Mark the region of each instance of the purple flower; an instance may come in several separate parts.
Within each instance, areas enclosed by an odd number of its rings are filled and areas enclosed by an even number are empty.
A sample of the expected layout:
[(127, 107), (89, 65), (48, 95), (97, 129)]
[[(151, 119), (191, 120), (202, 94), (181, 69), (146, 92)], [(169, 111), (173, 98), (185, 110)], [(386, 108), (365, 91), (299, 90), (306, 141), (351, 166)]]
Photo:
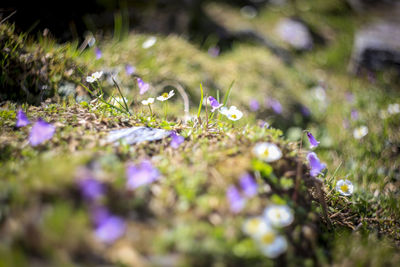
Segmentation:
[(312, 152), (307, 155), (307, 159), (309, 163), (310, 167), (310, 175), (314, 177), (318, 176), (321, 172), (322, 170), (326, 168), (326, 165), (323, 163), (321, 163), (317, 156), (314, 152)]
[(249, 105), (251, 110), (254, 112), (258, 110), (259, 110), (260, 106), (258, 101), (255, 99), (251, 99)]
[(346, 92), (346, 100), (350, 103), (352, 103), (354, 101), (354, 97), (353, 93), (349, 92)]
[(358, 111), (356, 109), (352, 109), (351, 112), (351, 119), (353, 120), (357, 120), (359, 116), (358, 115)]
[(318, 146), (320, 142), (316, 140), (314, 136), (309, 132), (307, 130), (307, 136), (310, 143), (310, 148), (312, 149)]
[(149, 84), (144, 82), (141, 78), (137, 78), (138, 88), (139, 86), (140, 91), (140, 95), (144, 94), (145, 92), (149, 90)]
[(237, 213), (241, 211), (243, 209), (246, 202), (246, 199), (242, 197), (238, 189), (233, 185), (227, 189), (226, 195), (229, 202), (231, 211), (235, 213)]
[(277, 99), (269, 98), (266, 102), (267, 105), (277, 114), (281, 114), (283, 109), (281, 104)]
[(135, 67), (129, 64), (126, 64), (125, 67), (125, 71), (128, 76), (132, 75), (135, 71), (136, 70)]
[(30, 124), (30, 122), (27, 117), (25, 113), (21, 110), (23, 109), (19, 109), (17, 113), (17, 118), (16, 127), (21, 127), (28, 126), (26, 125)]
[(123, 219), (117, 216), (111, 216), (113, 215), (109, 216), (106, 216), (100, 221), (98, 225), (95, 229), (95, 234), (98, 239), (103, 242), (109, 244), (113, 243), (125, 233), (126, 225)]
[(171, 137), (171, 141), (170, 146), (175, 149), (177, 149), (184, 141), (184, 137), (176, 134), (175, 132), (172, 132), (170, 136)]
[(96, 201), (98, 200), (104, 195), (105, 191), (104, 185), (94, 178), (89, 175), (89, 176), (86, 177), (78, 181), (78, 184), (80, 188), (81, 193), (86, 200), (91, 201)]
[(130, 165), (128, 166), (126, 171), (127, 181), (127, 185), (128, 189), (135, 189), (139, 187), (144, 185), (149, 184), (157, 180), (159, 176), (159, 171), (155, 168), (152, 165), (149, 161), (143, 161), (142, 163), (135, 165)]
[(52, 125), (47, 123), (43, 120), (40, 117), (38, 120), (33, 126), (30, 133), (29, 140), (29, 141), (32, 146), (36, 146), (46, 141), (47, 140), (51, 139), (55, 132), (56, 127)]
[(244, 193), (247, 197), (252, 197), (256, 195), (258, 190), (258, 186), (254, 179), (250, 174), (246, 173), (240, 179), (240, 185)]
[(303, 115), (304, 116), (309, 117), (311, 115), (311, 111), (305, 106), (301, 106), (301, 112)]
[(208, 49), (208, 54), (212, 57), (218, 57), (220, 53), (220, 48), (217, 46), (213, 46)]
[(212, 108), (211, 112), (216, 112), (214, 111), (218, 109), (222, 106), (224, 106), (218, 102), (214, 97), (210, 96), (208, 97), (208, 101), (209, 101)]
[(102, 51), (97, 47), (95, 47), (95, 52), (96, 58), (97, 60), (102, 58)]

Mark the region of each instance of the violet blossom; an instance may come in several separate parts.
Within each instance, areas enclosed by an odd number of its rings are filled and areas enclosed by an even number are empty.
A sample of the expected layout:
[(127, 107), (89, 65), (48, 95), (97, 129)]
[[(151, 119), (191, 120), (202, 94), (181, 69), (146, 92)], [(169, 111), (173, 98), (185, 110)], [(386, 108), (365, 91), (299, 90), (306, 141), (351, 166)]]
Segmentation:
[(317, 156), (314, 152), (312, 152), (307, 155), (307, 159), (309, 163), (310, 167), (310, 175), (314, 177), (318, 176), (321, 172), (322, 170), (326, 168), (326, 164), (320, 162), (320, 161)]
[(21, 127), (28, 126), (26, 125), (30, 124), (30, 122), (27, 117), (25, 113), (24, 113), (22, 109), (19, 109), (17, 113), (17, 118), (16, 127)]
[(56, 128), (56, 127), (46, 122), (40, 118), (38, 120), (33, 126), (30, 133), (29, 137), (29, 141), (32, 146), (36, 146), (50, 139), (51, 139), (55, 132)]
[(223, 106), (223, 104), (220, 104), (214, 97), (210, 96), (209, 95), (208, 100), (212, 108), (211, 112), (215, 112), (215, 110), (216, 110)]
[(281, 114), (283, 110), (281, 103), (276, 99), (270, 98), (266, 101), (266, 104), (277, 114)]
[(95, 47), (95, 52), (96, 58), (97, 60), (102, 58), (102, 51), (97, 47)]
[(148, 161), (144, 161), (139, 164), (135, 165), (129, 165), (126, 170), (127, 181), (127, 185), (128, 189), (132, 189), (132, 190), (142, 186), (145, 185), (149, 184), (155, 181), (159, 178), (159, 172), (157, 169), (152, 166), (151, 162)]
[(244, 207), (246, 202), (246, 199), (243, 197), (242, 196), (237, 188), (233, 185), (232, 185), (227, 189), (226, 196), (230, 205), (230, 209), (233, 213), (237, 213), (241, 211)]
[(99, 200), (104, 194), (105, 193), (105, 189), (104, 185), (94, 178), (90, 176), (90, 173), (88, 176), (78, 181), (78, 184), (80, 188), (81, 193), (85, 199), (91, 202)]
[(258, 110), (259, 110), (260, 106), (258, 101), (255, 99), (251, 99), (249, 105), (250, 109), (254, 112)]
[(310, 148), (312, 149), (318, 146), (320, 142), (316, 140), (314, 136), (309, 132), (307, 130), (307, 136), (310, 143)]
[(125, 67), (125, 71), (128, 76), (131, 76), (135, 71), (136, 70), (135, 67), (129, 64), (126, 64)]
[(258, 186), (253, 177), (248, 173), (245, 173), (240, 179), (240, 185), (246, 197), (252, 197), (256, 195), (258, 190)]
[(148, 91), (150, 87), (150, 85), (149, 84), (144, 82), (141, 78), (137, 78), (138, 88), (139, 86), (140, 92), (139, 91), (140, 95), (141, 95)]
[(102, 214), (105, 215), (105, 216), (99, 220), (98, 224), (95, 229), (95, 236), (101, 241), (107, 244), (110, 244), (114, 242), (118, 239), (124, 234), (126, 229), (126, 225), (123, 219), (120, 217), (113, 215), (108, 215)]
[(177, 149), (184, 141), (184, 137), (180, 135), (176, 134), (176, 132), (172, 132), (170, 136), (171, 138), (170, 146), (175, 149)]
[(352, 109), (351, 112), (351, 119), (353, 120), (357, 120), (359, 116), (358, 113), (358, 111), (356, 109)]

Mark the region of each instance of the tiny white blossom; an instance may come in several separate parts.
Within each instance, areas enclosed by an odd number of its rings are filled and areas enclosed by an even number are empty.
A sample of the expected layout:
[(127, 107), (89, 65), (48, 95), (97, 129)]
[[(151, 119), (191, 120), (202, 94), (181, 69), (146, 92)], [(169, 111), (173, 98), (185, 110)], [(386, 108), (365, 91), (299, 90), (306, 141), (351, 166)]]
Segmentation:
[(242, 227), (243, 232), (250, 236), (254, 237), (259, 235), (264, 232), (265, 232), (266, 228), (269, 227), (266, 223), (263, 217), (253, 217), (245, 220)]
[(353, 184), (348, 180), (342, 180), (344, 179), (340, 180), (336, 183), (336, 189), (341, 195), (348, 196), (352, 195), (354, 188)]
[(368, 128), (365, 126), (361, 126), (357, 128), (353, 131), (353, 135), (355, 139), (360, 139), (367, 135), (368, 133)]
[(264, 211), (264, 217), (268, 223), (269, 222), (272, 226), (277, 227), (284, 227), (289, 225), (293, 222), (294, 218), (292, 210), (287, 206), (285, 205), (269, 205)]
[(222, 107), (219, 109), (220, 113), (224, 115), (229, 119), (233, 121), (235, 121), (241, 119), (243, 117), (243, 113), (234, 106), (231, 106), (229, 109), (225, 107)]
[(278, 160), (282, 157), (282, 153), (278, 146), (272, 143), (265, 142), (261, 143), (257, 143), (253, 149), (253, 153), (260, 159), (266, 162), (272, 162)]
[(141, 101), (142, 104), (145, 105), (149, 105), (154, 103), (154, 98), (149, 98), (146, 100)]
[(100, 72), (96, 72), (91, 75), (86, 77), (86, 81), (90, 83), (92, 83), (99, 79), (103, 74), (103, 73), (101, 70)]
[(387, 109), (388, 113), (392, 115), (400, 113), (400, 105), (397, 103), (393, 104), (389, 104)]
[(147, 49), (151, 47), (156, 43), (157, 39), (156, 37), (149, 37), (142, 45), (143, 48), (146, 49)]
[(162, 94), (163, 95), (157, 97), (157, 100), (161, 101), (165, 101), (169, 99), (175, 95), (174, 90), (172, 90), (168, 93), (166, 93), (166, 92)]
[(277, 234), (277, 233), (274, 229), (269, 226), (261, 233), (261, 234), (256, 237), (255, 238), (260, 249), (263, 255), (264, 255), (270, 258), (276, 258), (287, 250), (287, 242), (285, 237)]

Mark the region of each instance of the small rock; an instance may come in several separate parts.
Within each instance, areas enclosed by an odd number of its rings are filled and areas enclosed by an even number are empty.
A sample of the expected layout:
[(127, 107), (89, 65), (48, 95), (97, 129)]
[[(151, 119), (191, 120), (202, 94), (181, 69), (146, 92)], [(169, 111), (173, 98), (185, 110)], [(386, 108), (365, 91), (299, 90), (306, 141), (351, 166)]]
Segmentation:
[(130, 145), (146, 141), (155, 141), (160, 140), (169, 136), (171, 132), (165, 130), (141, 126), (139, 127), (134, 127), (123, 129), (110, 131), (107, 137), (107, 143), (113, 143), (117, 145), (121, 141)]
[(377, 22), (363, 28), (356, 33), (352, 56), (352, 61), (350, 67), (350, 71), (354, 73), (360, 73), (361, 69), (366, 69), (370, 71), (376, 71), (385, 69), (385, 68), (393, 66), (400, 70), (400, 23), (384, 21), (380, 22)]

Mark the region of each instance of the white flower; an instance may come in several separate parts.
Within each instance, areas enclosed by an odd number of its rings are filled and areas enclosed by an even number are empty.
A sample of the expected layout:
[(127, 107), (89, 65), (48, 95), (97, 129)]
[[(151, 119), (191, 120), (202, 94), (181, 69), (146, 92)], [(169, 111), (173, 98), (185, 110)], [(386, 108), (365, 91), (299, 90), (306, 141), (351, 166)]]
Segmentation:
[(282, 157), (282, 153), (278, 146), (272, 143), (262, 142), (264, 143), (257, 143), (253, 149), (253, 153), (260, 159), (265, 161), (266, 162), (272, 162), (278, 160)]
[(162, 94), (163, 95), (157, 97), (157, 100), (161, 101), (165, 101), (169, 99), (175, 95), (174, 90), (172, 90), (168, 93), (166, 93), (166, 92)]
[(156, 43), (157, 39), (156, 37), (149, 37), (142, 45), (143, 48), (146, 49), (147, 49), (151, 47)]
[(219, 109), (220, 113), (224, 115), (229, 119), (233, 121), (235, 121), (241, 119), (243, 117), (243, 113), (234, 106), (231, 106), (229, 109), (225, 107), (222, 107)]
[(87, 82), (92, 83), (99, 79), (102, 75), (103, 73), (101, 70), (100, 72), (96, 72), (91, 75), (92, 76), (87, 76), (86, 79)]
[(313, 94), (316, 99), (321, 102), (325, 102), (326, 100), (326, 94), (325, 89), (321, 86), (317, 86), (312, 89), (313, 90)]
[(285, 205), (269, 205), (264, 211), (264, 216), (265, 220), (275, 227), (284, 227), (290, 225), (293, 221), (294, 218), (292, 210), (287, 206)]
[(340, 180), (336, 183), (336, 189), (341, 195), (348, 196), (352, 195), (354, 187), (352, 183), (348, 180), (342, 180), (344, 179)]
[(266, 231), (267, 227), (269, 227), (266, 223), (263, 217), (253, 217), (245, 220), (242, 227), (243, 232), (252, 237), (258, 236), (262, 233)]
[(149, 98), (146, 100), (141, 101), (142, 104), (145, 105), (149, 105), (154, 103), (154, 98)]
[(367, 135), (368, 133), (368, 128), (365, 126), (361, 126), (357, 128), (353, 131), (353, 134), (354, 138), (359, 139), (360, 139)]
[(276, 231), (274, 229), (269, 226), (267, 226), (265, 230), (259, 235), (255, 238), (262, 253), (266, 256), (270, 258), (275, 258), (277, 257), (286, 251), (287, 247), (287, 242), (284, 236), (278, 235)]
[(390, 115), (391, 113), (391, 115), (400, 113), (400, 106), (397, 102), (396, 104), (389, 104), (387, 110)]

